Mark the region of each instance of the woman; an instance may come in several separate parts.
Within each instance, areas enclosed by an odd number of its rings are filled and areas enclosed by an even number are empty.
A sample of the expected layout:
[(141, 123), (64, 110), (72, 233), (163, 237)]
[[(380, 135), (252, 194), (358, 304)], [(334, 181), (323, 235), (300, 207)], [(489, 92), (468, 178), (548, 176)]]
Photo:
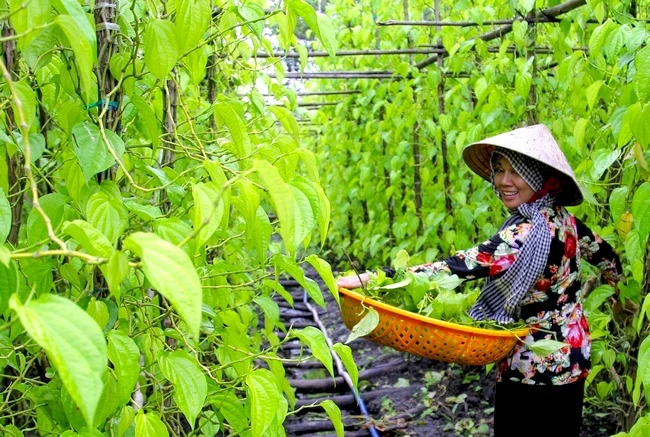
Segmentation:
[[(531, 333), (524, 341), (529, 343), (545, 338), (563, 342), (568, 345), (547, 357), (540, 357), (527, 348), (526, 342), (518, 344), (508, 356), (498, 363), (495, 403), (495, 436), (522, 436), (545, 435), (579, 436), (582, 419), (584, 383), (590, 367), (590, 336), (582, 305), (580, 258), (598, 267), (605, 282), (615, 287), (622, 272), (620, 261), (611, 246), (566, 210), (564, 206), (579, 205), (583, 199), (573, 171), (552, 135), (544, 125), (536, 125), (511, 131), (467, 146), (463, 152), (463, 159), (473, 171), (490, 182), (498, 197), (512, 213), (495, 236), (475, 247), (458, 253), (444, 260), (410, 268), (415, 273), (430, 276), (444, 270), (465, 279), (487, 278), (486, 284), (469, 314), (476, 320), (490, 319), (504, 324), (522, 319), (532, 328)], [(355, 289), (368, 281), (368, 273), (339, 278), (338, 286)]]

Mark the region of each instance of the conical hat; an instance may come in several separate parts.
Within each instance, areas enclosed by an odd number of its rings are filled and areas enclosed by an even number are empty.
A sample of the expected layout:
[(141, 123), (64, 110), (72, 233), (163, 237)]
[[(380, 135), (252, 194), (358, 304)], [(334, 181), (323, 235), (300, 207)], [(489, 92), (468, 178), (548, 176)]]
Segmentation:
[(558, 144), (546, 126), (539, 124), (509, 131), (468, 145), (463, 149), (463, 158), (470, 169), (484, 179), (490, 182), (490, 159), (495, 147), (500, 147), (517, 152), (541, 162), (556, 170), (567, 177), (567, 184), (561, 193), (556, 196), (556, 203), (569, 206), (579, 204), (584, 200), (574, 173)]

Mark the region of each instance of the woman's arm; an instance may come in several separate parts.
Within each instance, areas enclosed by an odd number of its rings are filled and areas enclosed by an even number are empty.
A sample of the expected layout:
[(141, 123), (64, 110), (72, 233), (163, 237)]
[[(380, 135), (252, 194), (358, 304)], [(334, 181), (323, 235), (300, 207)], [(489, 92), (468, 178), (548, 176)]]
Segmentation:
[(500, 231), (489, 239), (475, 247), (457, 252), (452, 256), (442, 261), (410, 267), (409, 270), (417, 274), (425, 275), (430, 278), (441, 272), (455, 274), (461, 278), (468, 280), (480, 278), (497, 276), (503, 274), (514, 262), (531, 229), (531, 223), (523, 222)]

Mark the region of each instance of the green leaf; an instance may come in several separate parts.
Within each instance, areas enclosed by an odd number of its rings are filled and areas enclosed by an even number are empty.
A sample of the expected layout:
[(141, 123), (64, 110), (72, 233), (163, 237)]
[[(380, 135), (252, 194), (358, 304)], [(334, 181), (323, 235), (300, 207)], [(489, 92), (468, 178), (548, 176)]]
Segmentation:
[(133, 391), (141, 370), (139, 362), (140, 354), (139, 350), (133, 339), (123, 332), (112, 330), (107, 335), (108, 343), (107, 356), (113, 366), (118, 385), (119, 393), (119, 405), (124, 407), (131, 399), (131, 395)]
[[(39, 202), (42, 209), (49, 218), (53, 230), (57, 231), (63, 220), (64, 214), (64, 209), (69, 199), (59, 193), (55, 192), (43, 196), (39, 198)], [(41, 215), (36, 209), (32, 209), (27, 219), (27, 234), (28, 232), (27, 242), (34, 243), (48, 238), (48, 233), (46, 225)]]
[[(47, 24), (50, 20), (50, 0), (36, 0), (29, 3), (29, 7), (25, 7), (24, 3), (20, 0), (9, 0), (9, 11), (11, 12), (10, 21), (15, 33), (19, 35), (30, 31), (39, 26)], [(18, 43), (27, 45), (36, 36), (33, 31), (31, 34), (21, 37)]]
[(369, 334), (378, 326), (379, 322), (379, 316), (377, 311), (372, 308), (367, 308), (367, 312), (359, 322), (355, 325), (351, 331), (345, 344), (349, 344), (354, 340), (361, 337), (365, 336)]
[(326, 305), (319, 286), (316, 282), (304, 276), (304, 272), (296, 262), (295, 260), (287, 256), (279, 254), (275, 254), (271, 260), (275, 265), (278, 268), (285, 271), (295, 279), (305, 290), (314, 302), (324, 309)]
[(190, 256), (194, 256), (196, 243), (194, 239), (187, 239), (193, 232), (192, 227), (183, 221), (178, 217), (174, 217), (170, 218), (161, 218), (156, 220), (155, 225), (155, 233), (165, 240), (170, 242), (177, 246), (183, 241), (187, 241), (181, 248)]
[(265, 317), (265, 321), (271, 322), (271, 325), (278, 323), (280, 320), (280, 312), (278, 304), (269, 297), (267, 296), (256, 296), (253, 300), (262, 310)]
[(147, 103), (143, 98), (137, 95), (133, 95), (129, 97), (129, 101), (136, 109), (136, 115), (142, 122), (148, 140), (151, 141), (154, 151), (156, 151), (160, 144), (160, 124), (156, 117), (156, 116), (151, 104)]
[(123, 244), (124, 248), (133, 252), (141, 258), (143, 270), (149, 282), (165, 297), (170, 301), (175, 309), (189, 327), (189, 332), (194, 338), (198, 338), (201, 320), (202, 291), (199, 277), (188, 255), (181, 249), (151, 233), (137, 232), (126, 238)]
[[(305, 220), (311, 219), (312, 224), (306, 223), (303, 225), (309, 228), (314, 228), (313, 218), (317, 218), (320, 232), (322, 246), (326, 240), (329, 226), (331, 211), (329, 201), (322, 188), (314, 182), (302, 176), (297, 176), (289, 184), (299, 189), (308, 199), (310, 207), (308, 210), (305, 206), (301, 211), (296, 213), (296, 217), (299, 214), (303, 216)], [(294, 192), (297, 201), (300, 197)]]
[(211, 15), (210, 2), (207, 0), (177, 0), (176, 5), (176, 15), (174, 19), (176, 39), (178, 43), (179, 54), (195, 48), (207, 30), (210, 23)]
[(280, 223), (280, 234), (289, 253), (295, 253), (295, 249), (297, 244), (294, 239), (296, 202), (293, 193), (281, 176), (277, 168), (265, 160), (255, 160), (254, 167), (261, 178), (268, 191), (276, 213)]
[(603, 80), (597, 80), (585, 90), (586, 97), (587, 97), (588, 110), (590, 113), (593, 109), (597, 100), (599, 93), (599, 91), (603, 84)]
[(4, 314), (7, 309), (8, 309), (11, 296), (19, 290), (19, 281), (15, 262), (9, 262), (8, 265), (0, 265), (0, 315)]
[(625, 252), (627, 256), (628, 260), (632, 261), (642, 259), (645, 251), (645, 247), (642, 247), (640, 238), (637, 229), (632, 229), (634, 230), (629, 231), (625, 237)]
[(4, 244), (9, 234), (11, 229), (12, 219), (12, 215), (11, 206), (2, 188), (0, 188), (0, 244)]
[(632, 133), (644, 148), (650, 145), (650, 104), (646, 104), (644, 109), (636, 112), (631, 115), (629, 125)]
[(307, 183), (302, 186), (307, 189), (309, 192), (309, 196), (292, 182), (288, 186), (294, 198), (294, 233), (293, 240), (295, 244), (303, 243), (308, 246), (309, 237), (315, 225), (315, 219), (312, 205), (318, 206), (318, 200), (316, 190), (309, 191), (310, 187)]
[(127, 275), (129, 270), (128, 258), (123, 252), (114, 252), (105, 265), (101, 265), (100, 267), (106, 279), (109, 290), (112, 296), (114, 296), (117, 302), (120, 303), (121, 293), (121, 283)]
[(295, 16), (300, 16), (314, 33), (330, 56), (334, 57), (336, 53), (336, 40), (334, 31), (330, 20), (321, 14), (317, 14), (313, 7), (304, 0), (288, 0), (286, 4), (289, 19), (295, 21)]
[(636, 378), (635, 392), (633, 396), (635, 405), (638, 404), (640, 384), (643, 384), (644, 390), (644, 396), (647, 398), (650, 394), (650, 337), (646, 337), (640, 345), (638, 355), (638, 364)]
[(51, 362), (57, 371), (66, 389), (81, 411), (88, 425), (92, 427), (95, 414), (103, 389), (103, 376), (106, 370), (107, 352), (103, 333), (95, 321), (70, 300), (54, 295), (46, 294), (23, 305), (15, 295), (11, 298), (10, 307), (17, 313), (24, 328), (36, 343), (46, 351)]
[(87, 253), (93, 256), (109, 259), (115, 251), (112, 244), (105, 236), (89, 223), (83, 220), (72, 220), (74, 221), (64, 222), (62, 229), (64, 233), (70, 236), (80, 244), (85, 249)]
[(174, 388), (173, 399), (183, 413), (193, 430), (198, 414), (200, 413), (205, 401), (207, 393), (207, 382), (203, 371), (194, 357), (182, 350), (177, 350), (161, 356), (158, 362), (163, 375), (171, 382)]
[(109, 195), (102, 191), (99, 191), (91, 196), (86, 203), (86, 217), (89, 223), (102, 233), (114, 245), (128, 226), (128, 212), (121, 200)]
[(358, 376), (359, 372), (353, 356), (351, 348), (349, 346), (339, 343), (335, 343), (332, 347), (340, 359), (349, 375), (352, 382), (354, 388), (358, 391)]
[(305, 261), (309, 263), (316, 271), (321, 277), (328, 288), (330, 292), (336, 301), (339, 302), (339, 297), (338, 288), (336, 284), (336, 281), (332, 273), (331, 265), (328, 262), (314, 254), (311, 254), (305, 258)]
[[(91, 53), (97, 53), (96, 34), (85, 11), (80, 2), (76, 0), (52, 0), (52, 5), (61, 16), (72, 19), (73, 25), (68, 25), (71, 32), (75, 39), (84, 40), (89, 44)], [(90, 59), (94, 61), (94, 54)]]
[(589, 43), (589, 57), (595, 57), (602, 54), (602, 48), (606, 41), (606, 37), (611, 30), (611, 25), (613, 24), (609, 18), (608, 20), (594, 29), (590, 38)]
[(531, 343), (528, 343), (527, 346), (532, 352), (539, 356), (543, 358), (554, 353), (562, 348), (570, 346), (568, 344), (561, 342), (553, 340), (547, 339), (542, 339)]
[(108, 145), (103, 139), (99, 127), (93, 124), (86, 122), (75, 124), (72, 129), (73, 143), (73, 149), (83, 173), (85, 182), (88, 182), (92, 176), (109, 168), (116, 163), (114, 156), (109, 150), (110, 145), (117, 158), (121, 158), (125, 149), (125, 145), (121, 138), (112, 131), (104, 129), (108, 141)]
[(331, 58), (334, 58), (336, 56), (337, 46), (336, 29), (334, 29), (332, 22), (329, 16), (325, 15), (326, 14), (317, 13), (317, 20), (319, 32), (320, 35), (318, 37), (325, 50), (327, 51)]
[(634, 194), (632, 202), (632, 213), (634, 220), (635, 227), (639, 233), (639, 238), (642, 244), (645, 244), (646, 238), (650, 232), (650, 182), (645, 182), (640, 186), (638, 187)]
[(634, 74), (633, 81), (639, 100), (643, 102), (650, 102), (650, 46), (647, 45), (637, 53), (634, 62), (636, 70)]
[(528, 71), (518, 71), (515, 77), (515, 90), (522, 99), (527, 100), (532, 83), (532, 74)]
[(227, 392), (224, 392), (212, 394), (209, 399), (210, 404), (213, 406), (214, 410), (219, 412), (233, 429), (239, 434), (243, 434), (245, 429), (249, 427), (249, 418), (239, 398), (231, 391)]
[(284, 128), (289, 134), (291, 134), (296, 141), (299, 141), (300, 132), (300, 128), (295, 118), (291, 112), (287, 109), (282, 107), (276, 106), (270, 106), (269, 109), (273, 113)]
[(251, 143), (244, 122), (234, 109), (229, 105), (225, 103), (219, 103), (214, 106), (214, 113), (220, 125), (224, 125), (229, 131), (236, 148), (236, 157), (242, 159), (248, 156), (251, 152)]
[[(24, 80), (13, 82), (17, 97), (21, 104), (21, 108), (22, 114), (28, 127), (32, 126), (36, 116), (36, 96), (34, 91), (28, 82)], [(14, 117), (16, 121), (20, 121), (20, 113), (17, 108), (12, 96), (11, 101)]]
[(340, 409), (333, 400), (325, 400), (320, 403), (320, 405), (326, 412), (331, 421), (334, 426), (337, 437), (344, 437), (344, 426)]
[(192, 190), (193, 194), (194, 204), (192, 219), (193, 219), (194, 230), (198, 232), (196, 236), (197, 251), (218, 229), (224, 214), (224, 206), (222, 189), (214, 184), (210, 182), (208, 183), (198, 183), (194, 185)]
[(609, 204), (611, 215), (614, 221), (619, 219), (625, 211), (629, 189), (627, 186), (623, 186), (615, 188), (611, 193), (609, 200)]
[(281, 392), (272, 373), (265, 369), (258, 369), (247, 375), (246, 380), (246, 384), (248, 387), (248, 396), (251, 401), (251, 427), (252, 437), (262, 437), (268, 435), (266, 432), (276, 417), (277, 412), (281, 405)]
[(329, 372), (332, 377), (334, 377), (333, 362), (330, 349), (326, 339), (322, 331), (314, 327), (307, 327), (300, 330), (294, 330), (294, 334), (301, 339), (303, 343), (307, 344), (311, 350), (313, 356), (321, 362)]
[(610, 151), (604, 148), (603, 149), (599, 149), (594, 152), (592, 157), (593, 161), (593, 166), (590, 173), (593, 180), (596, 181), (600, 179), (605, 171), (617, 160), (621, 153), (618, 149)]
[[(73, 17), (66, 15), (59, 15), (54, 18), (54, 22), (65, 36), (64, 44), (66, 41), (74, 53), (83, 92), (83, 98), (86, 103), (91, 103), (95, 101), (96, 97), (96, 84), (94, 80), (93, 69), (96, 50), (96, 41), (95, 34), (88, 22), (82, 9), (83, 18), (79, 17)], [(87, 31), (90, 30), (93, 39), (88, 38)], [(85, 20), (86, 25), (79, 25)], [(78, 5), (79, 9), (81, 9), (78, 2), (73, 2)], [(73, 4), (72, 2), (66, 0), (66, 3)], [(58, 1), (54, 0), (54, 4)], [(86, 37), (79, 37), (83, 35)]]
[(576, 149), (581, 155), (585, 153), (584, 144), (585, 132), (587, 127), (589, 123), (588, 119), (582, 118), (577, 120), (574, 126), (573, 132), (575, 140), (576, 146), (575, 144)]
[[(0, 263), (6, 267), (9, 267), (11, 260), (11, 251), (5, 246), (0, 246)], [(1, 314), (3, 312), (1, 311), (0, 311)]]
[(605, 284), (599, 286), (595, 289), (590, 292), (586, 297), (584, 305), (585, 311), (590, 312), (596, 311), (610, 296), (614, 295), (614, 288), (609, 285)]
[(156, 413), (144, 413), (144, 409), (140, 409), (135, 419), (136, 426), (135, 427), (135, 437), (169, 437), (169, 435), (166, 427), (159, 417)]
[(121, 410), (119, 417), (119, 422), (117, 426), (117, 437), (123, 437), (130, 428), (134, 421), (135, 417), (135, 413), (133, 407), (129, 406), (124, 406)]
[(395, 256), (392, 265), (394, 269), (399, 270), (403, 270), (407, 268), (409, 263), (410, 257), (407, 251), (403, 249), (400, 249)]
[(157, 78), (161, 80), (165, 80), (175, 65), (180, 55), (178, 44), (176, 37), (176, 28), (172, 22), (164, 19), (156, 19), (149, 23), (146, 30), (144, 40), (145, 48), (144, 59), (147, 69)]
[(88, 304), (86, 308), (86, 313), (94, 319), (102, 331), (105, 329), (109, 320), (109, 315), (107, 305), (103, 302), (93, 297)]

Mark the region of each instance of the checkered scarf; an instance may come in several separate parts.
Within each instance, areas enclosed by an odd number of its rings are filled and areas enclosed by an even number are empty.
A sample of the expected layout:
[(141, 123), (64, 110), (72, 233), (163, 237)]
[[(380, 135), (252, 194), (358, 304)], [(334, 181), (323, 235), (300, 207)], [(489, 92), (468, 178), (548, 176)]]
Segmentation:
[[(519, 206), (500, 228), (502, 230), (529, 220), (532, 225), (531, 231), (516, 257), (512, 266), (506, 270), (502, 276), (497, 278), (488, 278), (487, 283), (473, 307), (469, 310), (469, 315), (476, 320), (490, 319), (500, 323), (512, 323), (519, 318), (520, 301), (533, 286), (546, 267), (552, 236), (540, 209), (554, 205), (554, 197), (547, 193), (540, 197), (535, 195), (530, 201)], [(508, 159), (514, 169), (528, 184), (535, 192), (539, 192), (545, 184), (547, 173), (545, 166), (538, 161), (507, 149), (497, 148), (491, 158), (491, 179), (493, 190), (501, 197), (495, 183), (494, 165), (500, 154)]]

